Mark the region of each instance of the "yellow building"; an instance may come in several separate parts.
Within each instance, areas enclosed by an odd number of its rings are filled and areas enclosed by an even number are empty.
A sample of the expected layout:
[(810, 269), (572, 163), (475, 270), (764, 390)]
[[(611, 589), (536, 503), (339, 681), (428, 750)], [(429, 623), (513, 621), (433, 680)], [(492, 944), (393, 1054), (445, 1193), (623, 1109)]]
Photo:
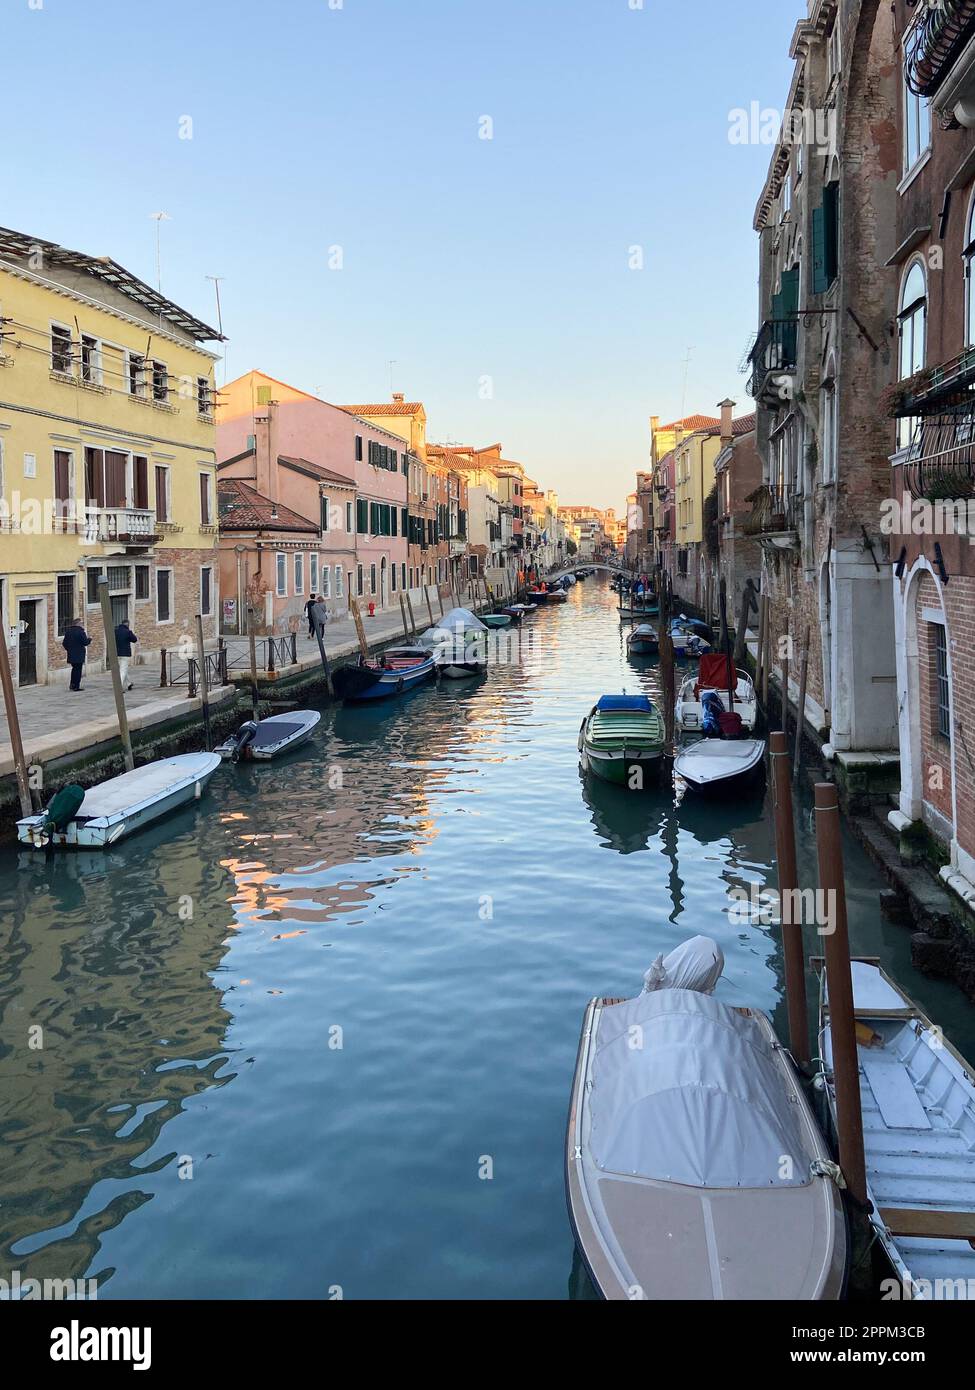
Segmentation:
[(155, 661), (159, 647), (175, 648), (202, 613), (207, 636), (217, 632), (217, 515), (215, 481), (214, 355), (199, 345), (221, 335), (108, 259), (89, 256), (0, 228), (0, 612), (19, 685), (68, 680), (61, 635), (70, 619), (81, 620), (94, 640), (88, 650), (89, 669), (103, 669), (104, 645), (97, 580), (108, 577), (114, 620), (128, 619), (139, 639), (137, 655)]
[(678, 547), (701, 544), (703, 538), (703, 502), (715, 483), (714, 465), (721, 450), (720, 431), (715, 427), (693, 433), (682, 440), (674, 448), (674, 468), (676, 527), (675, 539)]

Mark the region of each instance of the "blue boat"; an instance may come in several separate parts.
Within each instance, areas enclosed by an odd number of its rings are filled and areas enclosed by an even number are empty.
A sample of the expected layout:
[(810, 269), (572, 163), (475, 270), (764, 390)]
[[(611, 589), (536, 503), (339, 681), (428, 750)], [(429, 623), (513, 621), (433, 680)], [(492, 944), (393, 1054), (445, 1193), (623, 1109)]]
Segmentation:
[(436, 654), (427, 648), (402, 646), (387, 649), (376, 658), (366, 661), (360, 657), (358, 664), (341, 667), (333, 673), (333, 686), (337, 697), (347, 702), (354, 702), (390, 698), (406, 692), (433, 676), (436, 670)]

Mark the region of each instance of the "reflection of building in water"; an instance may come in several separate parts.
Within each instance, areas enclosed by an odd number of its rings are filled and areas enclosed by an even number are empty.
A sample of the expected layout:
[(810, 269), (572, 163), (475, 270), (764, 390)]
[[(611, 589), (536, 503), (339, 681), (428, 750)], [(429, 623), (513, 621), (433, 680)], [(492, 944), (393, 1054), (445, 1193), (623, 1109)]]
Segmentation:
[[(114, 853), (18, 857), (18, 871), (6, 873), (0, 939), (0, 1120), (4, 1143), (0, 1240), (0, 1278), (19, 1268), (23, 1277), (73, 1278), (96, 1273), (99, 1237), (149, 1197), (135, 1186), (120, 1186), (138, 1175), (140, 1161), (191, 1095), (233, 1079), (219, 1073), (227, 1058), (222, 1050), (229, 1016), (209, 977), (221, 958), (227, 920), (219, 879), (204, 867), (190, 839), (165, 843), (151, 829), (139, 837), (139, 861)], [(77, 1219), (96, 1185), (102, 1181), (119, 1183), (118, 1193), (99, 1202), (83, 1220)]]

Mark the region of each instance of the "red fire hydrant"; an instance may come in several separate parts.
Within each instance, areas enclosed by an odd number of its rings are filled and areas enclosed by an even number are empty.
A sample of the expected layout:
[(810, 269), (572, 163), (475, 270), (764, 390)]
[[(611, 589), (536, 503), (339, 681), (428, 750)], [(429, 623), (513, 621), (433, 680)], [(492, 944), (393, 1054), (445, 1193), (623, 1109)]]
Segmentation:
[(374, 601), (370, 601), (368, 605), (368, 615), (371, 617), (375, 616), (375, 606), (376, 606)]

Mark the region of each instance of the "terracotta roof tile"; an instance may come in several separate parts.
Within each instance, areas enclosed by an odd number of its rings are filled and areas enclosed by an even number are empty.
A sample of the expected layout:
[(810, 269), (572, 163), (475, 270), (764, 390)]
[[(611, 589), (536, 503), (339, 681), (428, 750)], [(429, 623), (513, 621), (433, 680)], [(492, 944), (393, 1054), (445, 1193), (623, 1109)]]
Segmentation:
[(402, 402), (400, 403), (387, 403), (344, 405), (338, 407), (348, 413), (359, 416), (400, 416), (414, 414), (423, 410), (422, 402)]
[(658, 428), (658, 433), (672, 431), (680, 428), (686, 433), (695, 432), (706, 429), (713, 425), (720, 424), (720, 418), (696, 414), (676, 420)]
[(277, 530), (317, 534), (318, 528), (316, 524), (280, 503), (276, 504), (241, 479), (217, 479), (219, 523), (221, 530)]

